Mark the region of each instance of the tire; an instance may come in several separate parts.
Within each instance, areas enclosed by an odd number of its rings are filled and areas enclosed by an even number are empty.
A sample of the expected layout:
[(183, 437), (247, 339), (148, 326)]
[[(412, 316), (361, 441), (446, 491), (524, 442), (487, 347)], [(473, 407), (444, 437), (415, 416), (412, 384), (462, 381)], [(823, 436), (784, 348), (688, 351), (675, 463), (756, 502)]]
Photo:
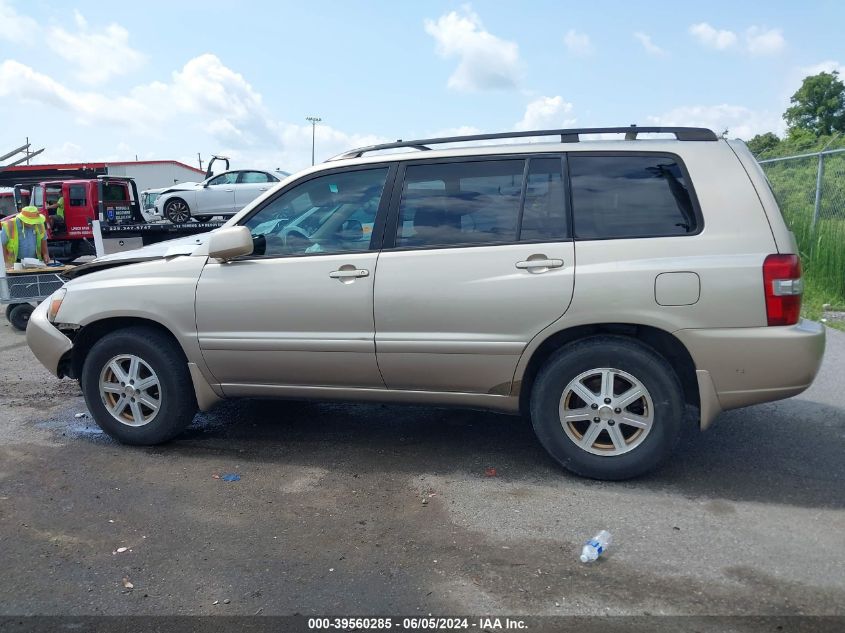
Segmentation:
[[(540, 443), (563, 467), (581, 476), (605, 480), (621, 480), (636, 477), (654, 469), (672, 452), (681, 434), (685, 407), (682, 388), (677, 376), (667, 361), (652, 349), (634, 340), (619, 336), (596, 336), (567, 345), (552, 355), (541, 369), (534, 383), (530, 397), (531, 421)], [(568, 415), (571, 420), (563, 421), (562, 415)], [(626, 399), (637, 398), (626, 405)], [(611, 395), (609, 404), (605, 398)]]
[[(165, 442), (177, 436), (191, 423), (197, 410), (197, 404), (186, 360), (175, 342), (168, 336), (153, 328), (138, 326), (115, 331), (100, 339), (92, 348), (85, 359), (81, 375), (81, 386), (89, 411), (102, 430), (121, 443), (133, 445), (153, 445)], [(120, 384), (127, 384), (132, 372), (132, 357), (137, 359), (133, 385), (149, 385), (151, 377), (157, 383), (136, 391), (137, 399), (128, 399), (134, 392), (119, 391)], [(117, 411), (118, 417), (107, 408), (107, 403)], [(114, 370), (115, 364), (122, 371), (122, 375)], [(101, 388), (104, 383), (112, 386)], [(148, 403), (157, 404), (155, 409)]]
[(8, 320), (14, 329), (25, 332), (31, 315), (34, 309), (30, 304), (15, 304), (7, 307), (6, 315)]
[(202, 223), (209, 222), (214, 216), (207, 215), (204, 215), (200, 216), (194, 216), (194, 219), (198, 222)]
[(173, 198), (166, 203), (164, 207), (164, 213), (166, 218), (173, 224), (182, 224), (188, 221), (191, 217), (191, 213), (189, 205), (182, 198)]

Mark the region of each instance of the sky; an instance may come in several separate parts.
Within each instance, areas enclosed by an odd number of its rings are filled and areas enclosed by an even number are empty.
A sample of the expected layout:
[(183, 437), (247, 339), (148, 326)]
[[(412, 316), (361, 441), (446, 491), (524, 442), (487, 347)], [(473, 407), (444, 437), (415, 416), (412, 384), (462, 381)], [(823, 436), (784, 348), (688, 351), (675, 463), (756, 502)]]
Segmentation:
[(845, 77), (844, 2), (641, 2), (523, 0), (519, 2), (377, 1), (173, 2), (65, 2), (0, 0), (0, 155), (22, 144), (28, 135), (34, 149), (46, 148), (34, 163), (175, 159), (194, 165), (216, 153), (232, 157), (232, 168), (277, 168), (293, 172), (310, 164), (312, 131), (307, 115), (322, 118), (315, 131), (317, 162), (350, 148), (376, 142), (455, 134), (567, 127), (637, 125), (700, 125), (744, 139), (765, 131), (784, 132), (782, 114), (805, 75), (838, 69)]

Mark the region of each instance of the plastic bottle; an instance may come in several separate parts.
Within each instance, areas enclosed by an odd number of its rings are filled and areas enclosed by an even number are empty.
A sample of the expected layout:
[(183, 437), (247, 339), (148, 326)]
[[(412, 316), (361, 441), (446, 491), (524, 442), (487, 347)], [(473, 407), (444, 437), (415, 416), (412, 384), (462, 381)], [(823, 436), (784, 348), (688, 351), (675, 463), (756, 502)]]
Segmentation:
[(607, 530), (602, 530), (594, 537), (586, 542), (582, 550), (580, 558), (582, 563), (590, 563), (596, 561), (603, 552), (611, 545), (612, 539), (611, 535)]

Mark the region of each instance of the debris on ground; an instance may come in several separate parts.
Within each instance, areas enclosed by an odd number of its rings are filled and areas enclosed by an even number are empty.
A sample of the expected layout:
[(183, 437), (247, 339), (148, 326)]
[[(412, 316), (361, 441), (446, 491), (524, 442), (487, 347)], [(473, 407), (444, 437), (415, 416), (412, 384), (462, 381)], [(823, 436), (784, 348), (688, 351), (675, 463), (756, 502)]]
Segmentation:
[(76, 419), (80, 419), (89, 417), (89, 414), (86, 412), (78, 412), (80, 413), (76, 413), (75, 416)]
[(129, 549), (126, 547), (120, 547), (113, 551), (113, 555), (126, 552)]
[(212, 473), (212, 479), (225, 481), (228, 482), (233, 482), (238, 481), (242, 478), (238, 473), (226, 473), (222, 474), (216, 473)]
[(219, 600), (215, 600), (212, 604), (213, 605), (217, 605), (219, 604)]
[(497, 472), (496, 468), (492, 467), (487, 467), (484, 473), (486, 477), (495, 477), (497, 476)]
[(130, 590), (134, 589), (134, 584), (130, 581), (128, 577), (124, 576), (122, 579), (122, 583), (124, 588), (128, 590)]

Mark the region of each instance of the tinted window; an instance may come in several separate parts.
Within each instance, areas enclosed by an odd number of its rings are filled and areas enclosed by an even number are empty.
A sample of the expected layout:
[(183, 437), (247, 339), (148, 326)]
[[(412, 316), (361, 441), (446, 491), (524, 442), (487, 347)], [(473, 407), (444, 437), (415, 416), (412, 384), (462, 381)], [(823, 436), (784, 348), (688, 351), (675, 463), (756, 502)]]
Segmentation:
[(573, 210), (576, 238), (589, 239), (684, 235), (698, 230), (688, 184), (679, 166), (671, 157), (662, 156), (580, 156), (576, 154), (569, 157)]
[(562, 176), (562, 164), (560, 158), (544, 158), (530, 160), (521, 227), (520, 240), (552, 240), (566, 239), (569, 234)]
[(81, 207), (86, 205), (86, 187), (83, 185), (69, 185), (69, 206)]
[(293, 187), (273, 200), (245, 222), (255, 241), (255, 255), (274, 256), (337, 252), (369, 250), (371, 237), (387, 174), (387, 167), (358, 171), (340, 172), (315, 178)]
[(462, 244), (476, 244), (515, 241), (524, 167), (524, 160), (502, 160), (408, 166), (406, 171), (399, 211), (400, 221), (396, 243), (397, 247), (420, 246), (444, 246)]
[(250, 171), (241, 172), (241, 175), (239, 179), (239, 183), (245, 184), (256, 183), (264, 183), (268, 182), (268, 176), (265, 172)]
[(208, 185), (219, 185), (234, 184), (236, 181), (238, 176), (238, 172), (228, 172), (217, 176), (208, 181)]
[(123, 202), (129, 200), (128, 191), (125, 185), (119, 184), (103, 184), (103, 200), (106, 202)]

